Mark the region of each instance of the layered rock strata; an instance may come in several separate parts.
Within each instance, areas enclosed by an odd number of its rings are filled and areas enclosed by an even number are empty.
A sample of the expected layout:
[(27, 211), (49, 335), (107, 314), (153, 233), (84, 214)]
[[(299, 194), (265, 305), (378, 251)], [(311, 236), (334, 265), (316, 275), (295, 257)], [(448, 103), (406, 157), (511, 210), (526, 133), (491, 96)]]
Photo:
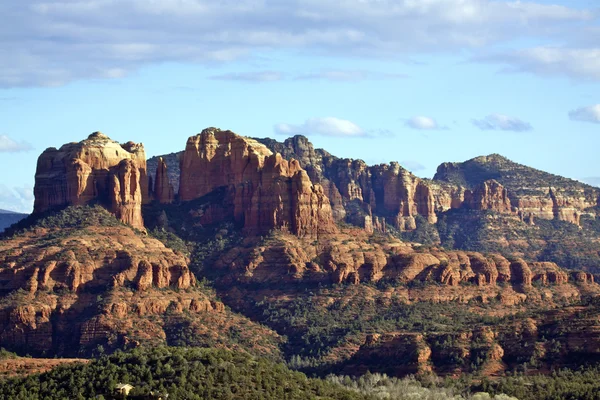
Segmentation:
[(224, 312), (224, 306), (195, 289), (196, 279), (188, 267), (186, 258), (167, 248), (158, 240), (137, 234), (125, 226), (110, 227), (90, 227), (85, 229), (37, 230), (0, 242), (0, 293), (4, 296), (0, 308), (0, 340), (5, 348), (36, 354), (50, 353), (75, 354), (79, 350), (92, 349), (98, 344), (117, 346), (135, 345), (137, 340), (145, 339), (148, 343), (165, 340), (165, 330), (170, 326), (166, 314), (175, 315)]
[(242, 225), (248, 233), (263, 233), (275, 228), (290, 232), (299, 236), (314, 236), (319, 234), (336, 232), (330, 202), (322, 186), (312, 183), (306, 171), (302, 169), (299, 162), (293, 159), (289, 161), (255, 140), (239, 136), (230, 131), (209, 128), (188, 140), (185, 151), (182, 157), (179, 198), (183, 201), (195, 200), (220, 188), (226, 188), (232, 204), (232, 214), (235, 220)]
[(71, 205), (83, 205), (98, 202), (116, 215), (121, 221), (139, 229), (144, 228), (141, 210), (142, 204), (148, 200), (148, 179), (146, 171), (146, 159), (143, 145), (130, 142), (123, 144), (116, 142), (99, 132), (95, 132), (82, 142), (65, 144), (60, 149), (50, 148), (44, 151), (38, 160), (34, 191), (35, 197), (34, 214)]
[(431, 282), (454, 287), (466, 284), (473, 284), (481, 288), (508, 284), (520, 291), (526, 290), (537, 282), (544, 286), (566, 284), (572, 281), (579, 283), (594, 283), (593, 276), (583, 272), (575, 273), (571, 276), (553, 262), (527, 262), (520, 258), (508, 259), (499, 254), (484, 254), (476, 252), (454, 251), (440, 249), (418, 250), (411, 245), (391, 238), (382, 243), (370, 241), (366, 232), (350, 235), (342, 233), (332, 238), (315, 243), (282, 233), (270, 239), (267, 245), (261, 241), (247, 241), (245, 246), (237, 247), (222, 255), (214, 265), (227, 279), (258, 283), (280, 282), (347, 283), (354, 284), (375, 282), (385, 280), (411, 284), (415, 282)]

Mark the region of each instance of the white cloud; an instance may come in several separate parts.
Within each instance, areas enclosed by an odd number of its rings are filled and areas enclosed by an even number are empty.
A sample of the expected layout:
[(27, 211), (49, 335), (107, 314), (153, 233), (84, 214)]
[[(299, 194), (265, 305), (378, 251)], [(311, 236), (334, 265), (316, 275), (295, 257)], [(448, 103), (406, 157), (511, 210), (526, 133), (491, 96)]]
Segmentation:
[(533, 129), (530, 123), (523, 121), (518, 118), (496, 113), (495, 114), (491, 114), (481, 119), (473, 119), (472, 123), (482, 130), (494, 130), (513, 131), (517, 132), (528, 131)]
[(422, 116), (415, 116), (405, 121), (405, 125), (413, 129), (420, 130), (442, 130), (448, 128), (440, 126), (436, 120), (430, 117)]
[(282, 123), (275, 125), (274, 130), (277, 134), (290, 136), (295, 135), (315, 135), (341, 137), (363, 137), (368, 135), (361, 127), (350, 121), (333, 117), (320, 117), (318, 118), (311, 118), (307, 120), (301, 125), (297, 125)]
[(600, 123), (600, 104), (597, 104), (586, 107), (579, 108), (569, 112), (569, 117), (571, 120), (595, 123)]
[(390, 57), (407, 60), (411, 55), (435, 52), (450, 52), (467, 49), (478, 52), (491, 46), (509, 44), (516, 39), (541, 38), (550, 43), (565, 43), (584, 27), (593, 27), (595, 15), (592, 11), (533, 2), (480, 0), (227, 0), (220, 1), (198, 0), (65, 0), (59, 1), (21, 0), (0, 2), (0, 38), (0, 87), (22, 86), (59, 85), (78, 79), (101, 78), (118, 78), (147, 65), (164, 62), (202, 63), (229, 62), (275, 50), (300, 50), (304, 54), (312, 54), (357, 57)]
[(249, 82), (253, 83), (266, 82), (270, 82), (279, 81), (283, 79), (283, 75), (281, 72), (273, 71), (260, 71), (258, 72), (232, 73), (213, 76), (210, 78), (214, 80), (236, 81)]
[(5, 135), (0, 135), (0, 152), (17, 152), (28, 151), (34, 148), (28, 143), (24, 141), (18, 142)]
[(565, 75), (574, 79), (591, 80), (600, 80), (600, 48), (575, 48), (553, 47), (537, 47), (505, 53), (491, 55), (475, 58), (474, 61), (479, 61), (499, 63), (507, 65), (502, 72), (527, 72), (540, 75), (557, 76)]
[(4, 185), (0, 184), (0, 209), (3, 209), (11, 211), (26, 213), (32, 213), (34, 198), (33, 193), (33, 188), (27, 186), (10, 188)]

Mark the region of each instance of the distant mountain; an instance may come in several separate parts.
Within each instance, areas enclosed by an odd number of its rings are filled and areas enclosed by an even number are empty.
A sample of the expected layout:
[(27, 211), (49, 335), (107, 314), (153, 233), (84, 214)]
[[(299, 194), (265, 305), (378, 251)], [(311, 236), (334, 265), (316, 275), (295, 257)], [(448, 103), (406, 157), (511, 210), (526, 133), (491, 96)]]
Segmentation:
[(493, 179), (500, 183), (511, 193), (516, 196), (523, 195), (537, 195), (546, 193), (550, 186), (572, 195), (586, 192), (598, 194), (598, 189), (590, 185), (571, 179), (549, 173), (514, 162), (498, 154), (493, 154), (486, 156), (480, 156), (464, 162), (456, 163), (444, 163), (439, 166), (433, 180), (445, 181), (457, 185), (472, 188), (488, 180)]
[(0, 209), (0, 233), (13, 224), (14, 224), (27, 217), (27, 214), (18, 213), (11, 211)]

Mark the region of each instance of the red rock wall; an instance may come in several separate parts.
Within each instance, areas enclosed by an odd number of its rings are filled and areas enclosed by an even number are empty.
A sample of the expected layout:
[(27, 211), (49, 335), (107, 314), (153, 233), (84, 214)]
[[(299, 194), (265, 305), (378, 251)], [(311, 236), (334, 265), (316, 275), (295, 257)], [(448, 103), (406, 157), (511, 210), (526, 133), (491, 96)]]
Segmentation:
[(209, 128), (188, 140), (181, 164), (180, 197), (181, 201), (189, 201), (203, 196), (220, 187), (227, 187), (229, 192), (233, 194), (234, 219), (250, 233), (263, 233), (275, 228), (290, 232), (300, 236), (312, 236), (322, 233), (331, 233), (336, 231), (331, 205), (322, 187), (312, 183), (308, 175), (295, 160), (287, 161), (279, 154), (273, 154), (268, 148), (254, 140), (236, 135), (232, 132)]
[(124, 222), (138, 229), (144, 229), (140, 206), (148, 199), (148, 179), (146, 171), (146, 159), (143, 146), (131, 142), (121, 145), (97, 131), (82, 142), (66, 144), (59, 149), (49, 148), (39, 157), (36, 172), (34, 192), (35, 196), (34, 211), (36, 213), (71, 205), (84, 205), (97, 200)]

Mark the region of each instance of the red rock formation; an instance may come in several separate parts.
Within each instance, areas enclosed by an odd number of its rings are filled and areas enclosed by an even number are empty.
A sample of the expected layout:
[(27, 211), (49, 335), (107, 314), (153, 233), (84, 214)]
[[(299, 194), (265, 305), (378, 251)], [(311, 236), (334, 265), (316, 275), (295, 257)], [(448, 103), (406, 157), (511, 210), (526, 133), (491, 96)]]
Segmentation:
[(169, 181), (167, 170), (167, 165), (163, 159), (159, 158), (156, 172), (156, 176), (154, 184), (154, 196), (155, 200), (162, 204), (169, 204), (173, 202), (174, 198), (174, 191), (173, 187)]
[(112, 179), (110, 190), (109, 189), (110, 206), (109, 210), (120, 220), (136, 228), (144, 229), (141, 207), (143, 202), (143, 198), (142, 189), (140, 183), (148, 178), (141, 176), (140, 171), (132, 160), (122, 160), (114, 170), (111, 175)]
[(530, 267), (533, 274), (532, 280), (541, 282), (543, 285), (547, 285), (550, 283), (558, 284), (558, 285), (567, 283), (569, 278), (567, 273), (561, 269), (555, 263), (551, 262), (534, 262), (530, 263)]
[(469, 208), (477, 210), (490, 210), (502, 213), (511, 213), (511, 203), (508, 195), (508, 191), (500, 184), (494, 180), (488, 180), (479, 185), (472, 191), (469, 190), (465, 191), (465, 203)]
[(525, 286), (531, 286), (533, 277), (533, 274), (527, 263), (523, 260), (519, 258), (513, 261), (510, 266), (512, 282), (516, 284), (521, 284)]
[(489, 259), (478, 253), (474, 253), (470, 252), (468, 256), (470, 260), (470, 265), (475, 275), (475, 279), (478, 286), (495, 285), (499, 275), (499, 273), (495, 263), (492, 259)]
[(313, 184), (307, 174), (296, 160), (287, 161), (278, 154), (272, 154), (270, 150), (255, 140), (239, 136), (232, 132), (210, 128), (189, 139), (181, 163), (180, 197), (183, 202), (201, 197), (221, 187), (226, 187), (233, 198), (233, 215), (238, 223), (243, 223), (245, 230), (250, 233), (263, 233), (275, 228), (291, 232), (299, 236), (314, 236), (321, 233), (331, 233), (336, 231), (330, 203), (322, 187)]
[(84, 205), (96, 200), (110, 210), (122, 221), (139, 229), (144, 229), (140, 206), (148, 197), (148, 180), (146, 170), (146, 159), (143, 146), (131, 142), (121, 145), (97, 131), (81, 142), (67, 144), (58, 149), (50, 148), (43, 152), (38, 161), (34, 193), (35, 197), (34, 212), (41, 212), (70, 205)]

